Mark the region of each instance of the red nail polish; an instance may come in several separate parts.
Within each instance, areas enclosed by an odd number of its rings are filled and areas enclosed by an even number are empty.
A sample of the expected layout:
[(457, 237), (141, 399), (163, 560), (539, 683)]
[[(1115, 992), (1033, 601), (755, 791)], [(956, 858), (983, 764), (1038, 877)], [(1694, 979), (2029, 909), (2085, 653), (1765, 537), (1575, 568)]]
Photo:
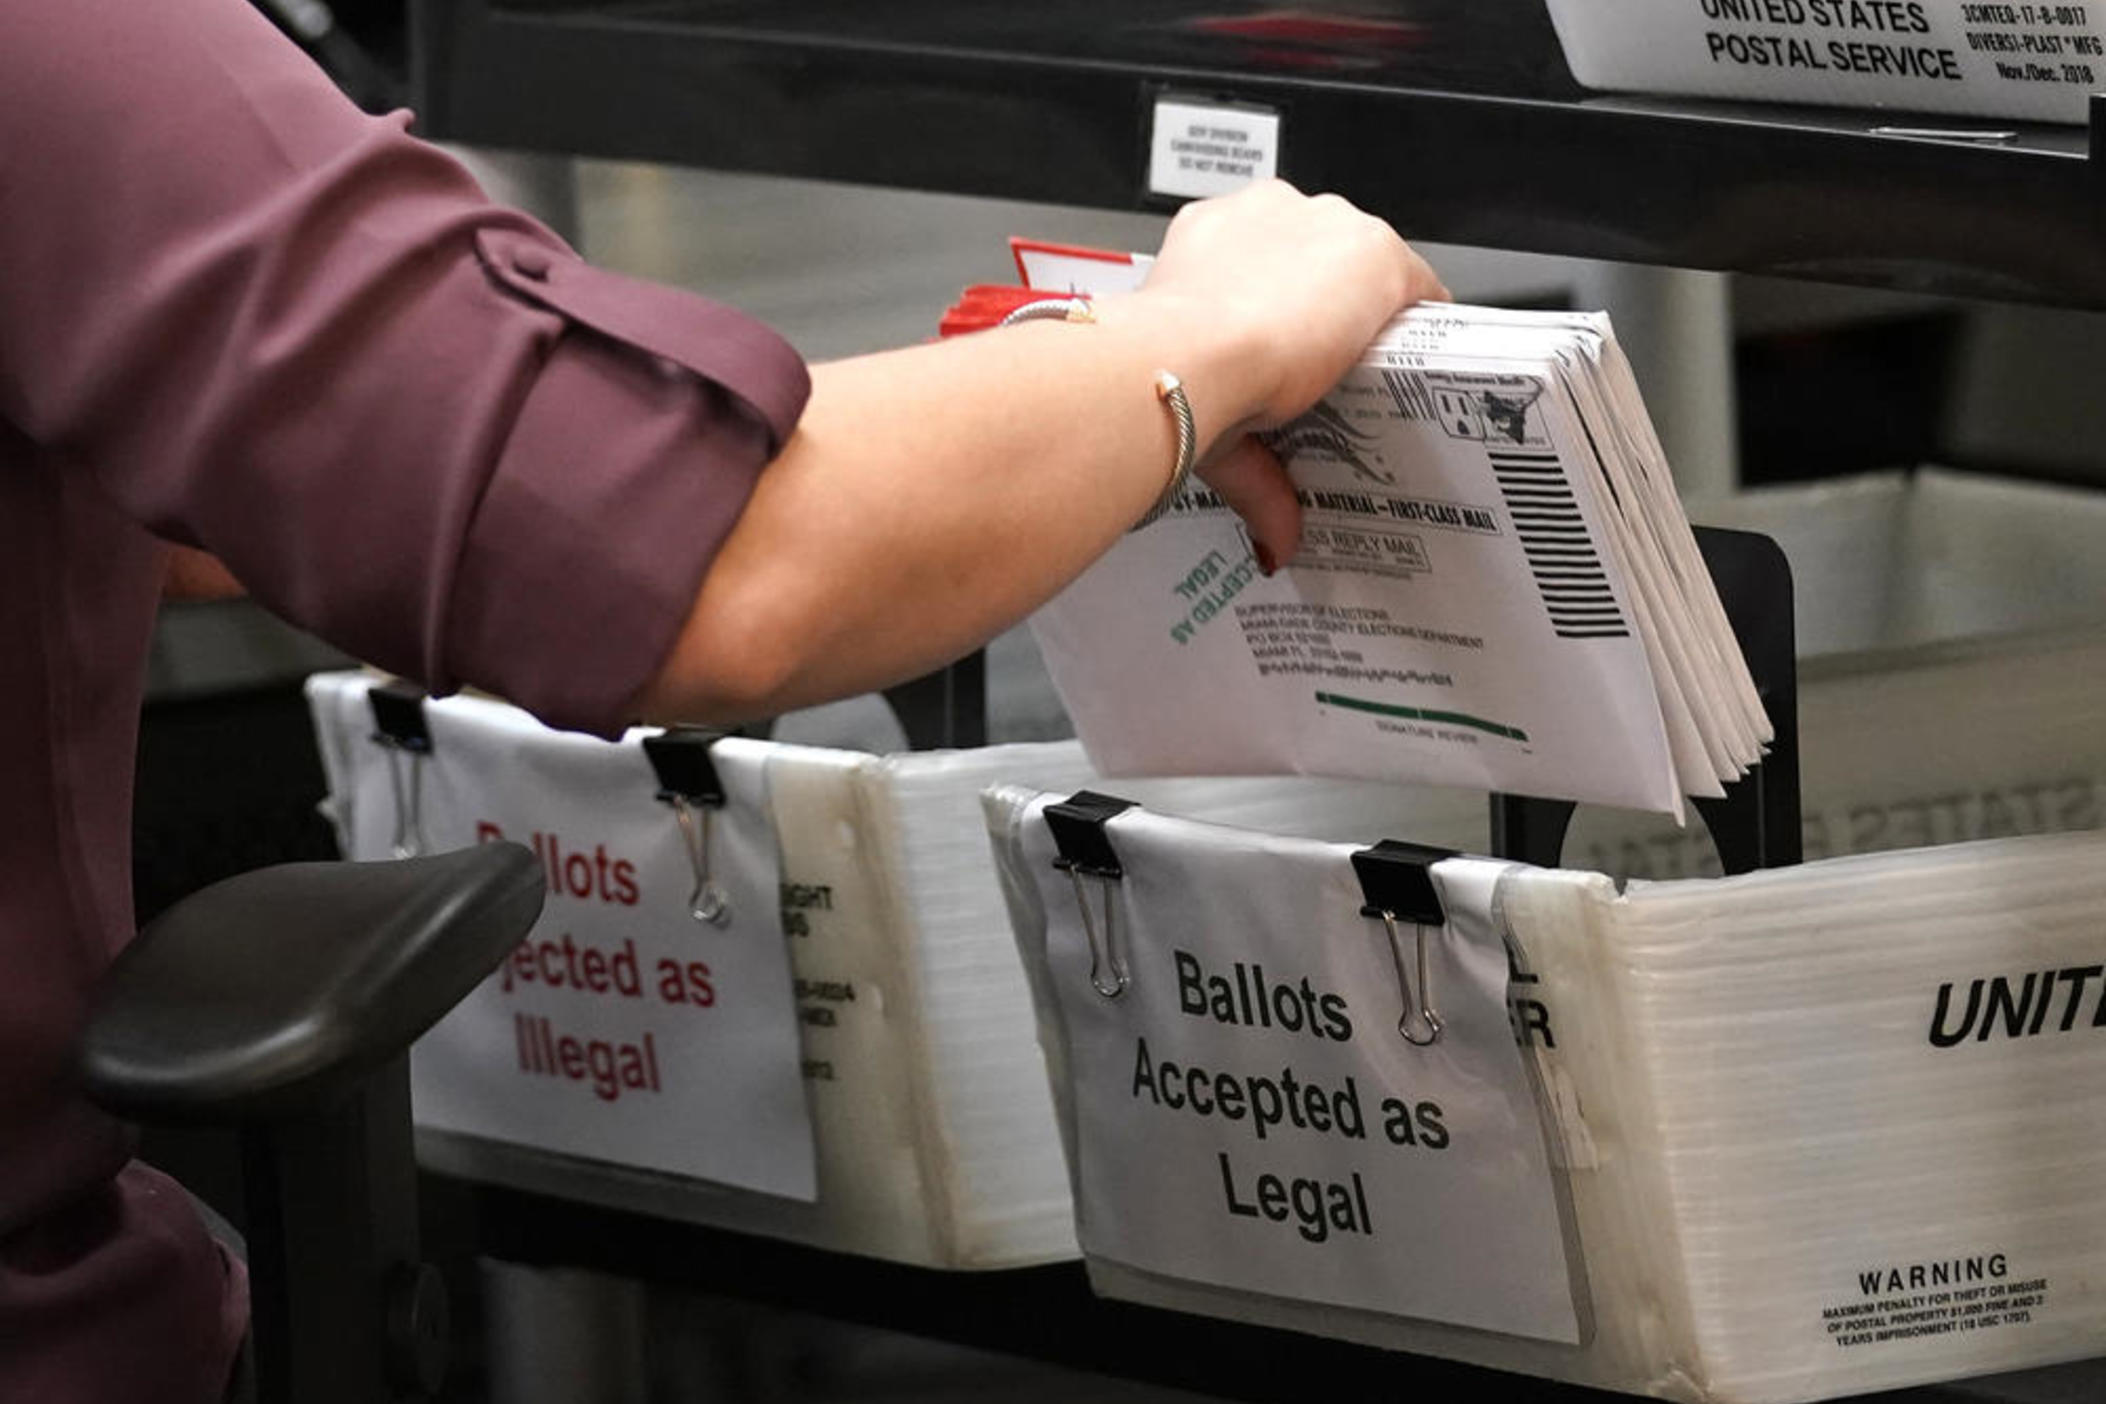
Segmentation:
[(1271, 551), (1262, 543), (1254, 543), (1252, 549), (1261, 575), (1269, 578), (1275, 573), (1277, 566)]

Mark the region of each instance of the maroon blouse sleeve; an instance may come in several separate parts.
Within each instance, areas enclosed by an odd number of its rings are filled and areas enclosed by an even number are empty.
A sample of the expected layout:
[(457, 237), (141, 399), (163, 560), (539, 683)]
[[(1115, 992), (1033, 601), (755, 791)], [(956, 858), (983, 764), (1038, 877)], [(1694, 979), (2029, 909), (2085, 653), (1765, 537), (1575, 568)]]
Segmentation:
[(530, 218), (491, 204), (454, 160), (405, 134), (405, 119), (363, 116), (242, 0), (44, 0), (0, 7), (0, 413), (161, 535), (218, 553), (261, 601), (354, 654), (444, 690), (471, 682), (516, 700), (556, 724), (613, 732), (662, 659), (761, 468), (792, 430), (810, 385), (798, 356), (772, 332), (725, 306), (593, 269)]

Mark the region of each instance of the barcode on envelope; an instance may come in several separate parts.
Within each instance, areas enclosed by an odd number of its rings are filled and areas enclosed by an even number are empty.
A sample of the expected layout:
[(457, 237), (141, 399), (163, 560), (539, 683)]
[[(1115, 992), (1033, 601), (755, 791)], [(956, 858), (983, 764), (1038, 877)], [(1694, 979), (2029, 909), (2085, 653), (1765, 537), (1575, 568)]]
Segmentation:
[(1590, 533), (1557, 454), (1494, 449), (1488, 455), (1543, 603), (1557, 636), (1576, 639), (1628, 637), (1629, 632)]
[(1437, 419), (1438, 413), (1433, 394), (1425, 376), (1418, 372), (1384, 368), (1380, 373), (1382, 381), (1394, 403), (1400, 418), (1406, 421), (1431, 421)]

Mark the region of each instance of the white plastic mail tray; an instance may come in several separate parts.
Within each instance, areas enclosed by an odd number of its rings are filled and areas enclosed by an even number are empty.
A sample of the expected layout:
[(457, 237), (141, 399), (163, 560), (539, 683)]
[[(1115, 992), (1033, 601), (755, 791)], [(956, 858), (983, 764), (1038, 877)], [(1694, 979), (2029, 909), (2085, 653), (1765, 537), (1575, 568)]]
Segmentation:
[[(1812, 858), (2106, 826), (2106, 629), (2106, 556), (2093, 545), (2106, 530), (2106, 494), (1927, 468), (1750, 492), (1691, 506), (1694, 521), (1770, 535), (1784, 548), (1793, 569), (1800, 659), (1800, 733), (1805, 855)], [(1565, 850), (1565, 864), (1621, 877), (1674, 878), (1718, 875), (1718, 862), (1701, 827), (1602, 807), (1581, 807)], [(1481, 796), (1427, 789), (1410, 838), (1481, 852), (1488, 839)]]
[[(995, 1268), (1075, 1256), (1070, 1203), (1026, 989), (988, 852), (978, 793), (999, 780), (1070, 789), (1096, 782), (1073, 742), (885, 756), (733, 739), (718, 746), (762, 758), (781, 868), (780, 921), (789, 952), (803, 1073), (816, 1150), (817, 1194), (811, 1203), (649, 1170), (607, 1156), (554, 1152), (530, 1133), (503, 1140), (468, 1134), (433, 1117), (466, 1087), (487, 1098), (547, 1097), (548, 1078), (522, 1078), (513, 1035), (427, 1040), (413, 1057), (421, 1158), (448, 1174), (930, 1267)], [(1315, 781), (1168, 780), (1134, 785), (1166, 808), (1324, 836), (1404, 825), (1418, 801), (1394, 787)], [(353, 857), (385, 857), (393, 810), (388, 752), (374, 743), (366, 673), (316, 676), (308, 687), (339, 829)], [(617, 745), (543, 732), (512, 707), (459, 698), (423, 704), (437, 741), (423, 783), (443, 787), (449, 729), (502, 726), (518, 738), (507, 766), (532, 773), (541, 747), (584, 748), (571, 762), (640, 776), (627, 808), (672, 832), (676, 817), (654, 800), (638, 734)], [(551, 810), (568, 801), (551, 788)]]
[[(1672, 1399), (1787, 1404), (2077, 1358), (2106, 1351), (2106, 1221), (2096, 1203), (2106, 1150), (2106, 834), (2085, 832), (1834, 859), (1731, 879), (1616, 885), (1597, 873), (1513, 868), (1496, 892), (1516, 951), (1509, 997), (1531, 1006), (1510, 1032), (1537, 1070), (1553, 1163), (1565, 1190), (1578, 1292), (1579, 1342), (1443, 1324), (1227, 1286), (1092, 1256), (1095, 1286), (1120, 1298)], [(988, 805), (1021, 946), (1034, 960), (1034, 980), (1065, 1130), (1074, 1135), (1077, 1101), (1062, 1073), (1079, 1051), (1068, 1035), (1090, 995), (1062, 1004), (1050, 981), (1078, 982), (1080, 966), (1047, 966), (1047, 912), (1074, 899), (1026, 862), (1028, 793), (1003, 790)], [(1354, 1221), (1304, 1243), (1249, 1210), (1255, 1172), (1317, 1136), (1280, 1127), (1262, 1145), (1223, 1121), (1219, 1136), (1236, 1173), (1220, 1232), (1270, 1237), (1310, 1260), (1365, 1247), (1363, 1202), (1382, 1203), (1381, 1185), (1353, 1186)], [(1174, 933), (1175, 890), (1146, 878), (1146, 854), (1174, 854), (1159, 824), (1127, 828), (1129, 864), (1105, 901), (1120, 931)], [(1465, 1252), (1439, 1260), (1394, 1212), (1375, 1226), (1410, 1264), (1399, 1281), (1450, 1280), (1481, 1295), (1497, 1255)], [(1360, 919), (1347, 846), (1275, 844), (1264, 851), (1276, 886), (1285, 860), (1336, 869), (1323, 880), (1380, 956), (1383, 923)], [(1390, 1033), (1370, 1012), (1400, 1007), (1386, 956), (1344, 997), (1359, 1038)], [(1241, 1063), (1216, 1055), (1211, 1085), (1316, 1057), (1313, 1043), (1278, 1036)], [(1239, 904), (1226, 890), (1208, 898), (1215, 921), (1193, 939), (1214, 941)], [(1201, 1003), (1177, 990), (1165, 1029)], [(1361, 1078), (1362, 1105), (1400, 1094)], [(1123, 1193), (1116, 1175), (1093, 1191), (1100, 1207)], [(1386, 1150), (1367, 1150), (1362, 1175), (1380, 1175)], [(1184, 842), (1220, 845), (1195, 823)]]

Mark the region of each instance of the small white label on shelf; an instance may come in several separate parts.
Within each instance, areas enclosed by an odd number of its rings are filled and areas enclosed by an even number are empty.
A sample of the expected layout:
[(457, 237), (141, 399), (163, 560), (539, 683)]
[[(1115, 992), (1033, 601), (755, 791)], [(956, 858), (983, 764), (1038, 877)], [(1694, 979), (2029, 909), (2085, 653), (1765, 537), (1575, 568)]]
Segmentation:
[(1024, 823), (1024, 851), (1047, 915), (1046, 972), (1066, 1031), (1066, 1056), (1057, 1062), (1074, 1116), (1078, 1236), (1087, 1254), (1150, 1273), (1261, 1294), (1571, 1344), (1583, 1338), (1564, 1225), (1538, 1103), (1507, 1009), (1509, 959), (1491, 908), (1501, 863), (1453, 859), (1433, 869), (1450, 920), (1422, 933), (1364, 915), (1349, 846), (1288, 839), (1128, 809), (1106, 825), (1125, 876), (1110, 883), (1059, 872), (1041, 801)]
[(1278, 113), (1249, 107), (1213, 105), (1166, 98), (1155, 103), (1148, 181), (1149, 192), (1162, 196), (1203, 198), (1232, 193), (1254, 182), (1269, 179), (1277, 174), (1282, 122)]

